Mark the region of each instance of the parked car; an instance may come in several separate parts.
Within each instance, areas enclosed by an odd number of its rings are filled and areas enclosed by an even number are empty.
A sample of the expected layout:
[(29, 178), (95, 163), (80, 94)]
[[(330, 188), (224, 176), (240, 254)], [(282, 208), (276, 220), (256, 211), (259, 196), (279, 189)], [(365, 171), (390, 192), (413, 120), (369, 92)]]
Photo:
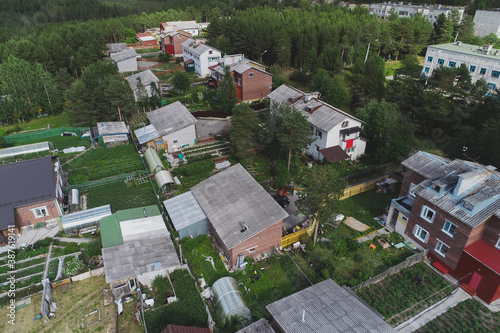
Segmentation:
[(284, 208), (288, 207), (288, 206), (290, 202), (287, 196), (277, 195), (273, 195), (274, 200), (282, 207)]
[(70, 132), (65, 132), (61, 133), (61, 136), (76, 136), (76, 133)]

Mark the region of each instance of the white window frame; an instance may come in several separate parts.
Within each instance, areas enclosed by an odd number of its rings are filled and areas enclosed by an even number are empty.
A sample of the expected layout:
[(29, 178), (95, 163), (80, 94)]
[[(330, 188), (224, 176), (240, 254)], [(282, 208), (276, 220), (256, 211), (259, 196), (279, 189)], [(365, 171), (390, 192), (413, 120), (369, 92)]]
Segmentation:
[[(433, 220), (436, 214), (436, 212), (432, 209), (425, 205), (422, 208), (422, 210), (420, 216), (421, 217), (425, 220), (430, 223), (433, 223)], [(427, 218), (427, 214), (429, 211), (432, 212), (432, 216), (430, 220)]]
[(254, 73), (252, 72), (250, 73), (249, 74), (249, 78), (253, 78), (254, 77)]
[[(31, 209), (35, 217), (35, 218), (39, 218), (48, 216), (49, 214), (46, 206), (42, 206), (40, 207), (36, 207), (38, 208)], [(43, 212), (44, 210), (45, 214)]]
[[(413, 234), (416, 238), (424, 243), (427, 243), (429, 239), (430, 235), (428, 231), (418, 225), (415, 225), (413, 232)], [(420, 234), (421, 231), (425, 232), (426, 234), (424, 238), (421, 237)]]
[[(435, 252), (443, 257), (447, 257), (446, 256), (447, 251), (451, 248), (448, 245), (438, 239), (437, 240), (436, 246), (435, 248)], [(443, 251), (442, 253), (443, 246), (447, 248), (446, 249), (443, 254)]]
[[(458, 226), (450, 221), (446, 220), (443, 226), (442, 231), (449, 236), (453, 238), (454, 234), (456, 231), (458, 227)], [(453, 233), (449, 232), (452, 226), (455, 226)], [(448, 222), (449, 226), (448, 230), (446, 230), (446, 226)]]
[(495, 246), (496, 248), (500, 250), (500, 236)]
[(410, 183), (409, 190), (409, 192), (408, 192), (410, 196), (415, 197), (416, 195), (414, 191), (412, 190), (417, 186), (413, 183)]

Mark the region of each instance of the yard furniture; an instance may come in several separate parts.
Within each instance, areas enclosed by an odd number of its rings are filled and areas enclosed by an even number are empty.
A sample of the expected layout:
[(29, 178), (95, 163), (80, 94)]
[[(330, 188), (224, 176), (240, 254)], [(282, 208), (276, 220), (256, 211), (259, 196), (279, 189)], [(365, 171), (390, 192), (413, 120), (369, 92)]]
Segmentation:
[(403, 248), (405, 245), (402, 241), (401, 243), (396, 244), (393, 246), (397, 249)]
[(370, 244), (369, 247), (372, 248), (373, 251), (375, 251), (376, 247), (374, 244)]

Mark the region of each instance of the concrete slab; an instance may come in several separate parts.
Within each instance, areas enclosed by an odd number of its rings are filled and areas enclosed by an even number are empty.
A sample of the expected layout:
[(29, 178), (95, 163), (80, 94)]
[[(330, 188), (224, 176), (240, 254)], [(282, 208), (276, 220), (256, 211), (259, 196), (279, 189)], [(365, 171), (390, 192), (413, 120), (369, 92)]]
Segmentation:
[(16, 242), (16, 248), (20, 248), (22, 244), (26, 243), (28, 245), (32, 244), (41, 239), (43, 239), (47, 237), (52, 237), (52, 238), (58, 233), (59, 229), (56, 227), (49, 230), (45, 228), (36, 229), (25, 231), (20, 235), (18, 235), (18, 238)]
[(198, 119), (196, 126), (197, 138), (205, 138), (210, 137), (210, 134), (214, 134), (216, 135), (223, 134), (224, 130), (227, 125), (229, 120), (225, 119), (215, 120), (209, 119), (211, 120), (205, 119)]

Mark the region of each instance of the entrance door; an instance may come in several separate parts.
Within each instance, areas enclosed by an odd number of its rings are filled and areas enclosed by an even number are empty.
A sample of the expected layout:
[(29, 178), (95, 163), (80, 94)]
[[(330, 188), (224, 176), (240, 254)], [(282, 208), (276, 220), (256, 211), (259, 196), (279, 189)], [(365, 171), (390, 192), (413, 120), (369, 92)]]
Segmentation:
[(482, 278), (483, 277), (476, 272), (474, 272), (469, 283), (469, 285), (472, 289), (477, 290), (477, 288)]

